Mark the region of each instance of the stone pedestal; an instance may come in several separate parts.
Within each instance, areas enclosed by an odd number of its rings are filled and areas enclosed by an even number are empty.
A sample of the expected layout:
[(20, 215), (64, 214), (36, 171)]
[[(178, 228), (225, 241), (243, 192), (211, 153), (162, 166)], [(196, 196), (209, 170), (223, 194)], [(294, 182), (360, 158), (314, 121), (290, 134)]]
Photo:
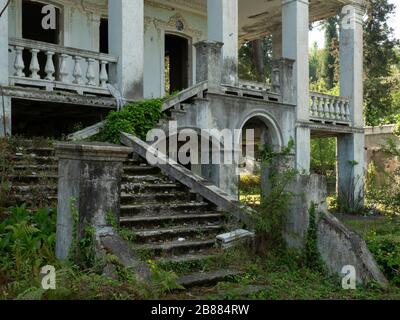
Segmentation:
[(293, 77), (293, 66), (295, 61), (291, 59), (281, 58), (272, 61), (272, 87), (273, 91), (281, 94), (283, 103), (291, 104), (295, 104), (294, 94)]
[(209, 92), (219, 92), (221, 83), (222, 75), (222, 49), (223, 43), (219, 42), (203, 41), (195, 44), (197, 61), (196, 64), (196, 79), (197, 83), (208, 80)]
[(123, 164), (131, 150), (129, 148), (106, 144), (80, 143), (58, 143), (56, 147), (56, 152), (59, 162), (58, 205), (57, 231), (56, 255), (61, 261), (68, 258), (73, 241), (74, 227), (78, 241), (87, 226), (100, 230), (108, 226), (107, 219), (107, 214), (113, 214), (118, 218), (120, 207), (120, 192), (123, 169)]

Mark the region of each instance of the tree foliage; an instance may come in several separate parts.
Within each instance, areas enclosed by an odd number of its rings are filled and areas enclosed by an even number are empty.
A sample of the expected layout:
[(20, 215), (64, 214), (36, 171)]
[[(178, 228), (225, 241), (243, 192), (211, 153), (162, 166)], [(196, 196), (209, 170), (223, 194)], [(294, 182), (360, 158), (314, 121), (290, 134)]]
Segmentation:
[(365, 97), (365, 116), (367, 125), (378, 125), (387, 122), (392, 122), (394, 115), (400, 111), (394, 104), (394, 100), (393, 93), (397, 86), (399, 80), (393, 77), (393, 66), (399, 63), (399, 57), (395, 50), (400, 41), (393, 39), (393, 29), (389, 27), (388, 22), (395, 9), (395, 4), (390, 4), (388, 0), (367, 0), (367, 20), (365, 24), (364, 41)]

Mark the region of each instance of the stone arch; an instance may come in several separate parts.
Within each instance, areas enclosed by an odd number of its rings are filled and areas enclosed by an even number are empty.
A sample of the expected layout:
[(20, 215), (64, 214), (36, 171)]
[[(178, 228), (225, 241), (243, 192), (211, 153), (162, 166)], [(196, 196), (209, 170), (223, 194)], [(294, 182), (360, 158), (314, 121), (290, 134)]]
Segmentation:
[[(279, 151), (283, 148), (285, 143), (281, 129), (278, 123), (273, 116), (264, 110), (257, 110), (250, 113), (244, 115), (240, 121), (237, 126), (238, 129), (243, 129), (249, 121), (258, 120), (263, 123), (268, 130), (270, 135), (270, 142), (274, 150), (275, 151)], [(240, 143), (240, 141), (236, 141), (236, 143)]]

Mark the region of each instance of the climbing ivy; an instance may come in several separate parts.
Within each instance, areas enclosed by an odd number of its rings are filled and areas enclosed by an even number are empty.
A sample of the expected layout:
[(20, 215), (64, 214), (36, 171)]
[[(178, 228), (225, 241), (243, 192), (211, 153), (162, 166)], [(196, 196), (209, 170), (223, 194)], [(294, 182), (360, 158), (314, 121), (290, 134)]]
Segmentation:
[(120, 144), (120, 134), (123, 132), (135, 135), (144, 140), (149, 130), (153, 129), (161, 117), (161, 110), (164, 99), (149, 99), (129, 104), (120, 111), (111, 112), (107, 117), (104, 125), (99, 134), (93, 139), (97, 141), (108, 142), (116, 144)]
[(318, 225), (316, 207), (315, 203), (312, 202), (309, 211), (309, 224), (306, 241), (304, 251), (304, 259), (307, 266), (312, 269), (320, 271), (323, 271), (323, 262), (319, 252), (317, 243), (318, 237), (317, 233), (318, 231)]

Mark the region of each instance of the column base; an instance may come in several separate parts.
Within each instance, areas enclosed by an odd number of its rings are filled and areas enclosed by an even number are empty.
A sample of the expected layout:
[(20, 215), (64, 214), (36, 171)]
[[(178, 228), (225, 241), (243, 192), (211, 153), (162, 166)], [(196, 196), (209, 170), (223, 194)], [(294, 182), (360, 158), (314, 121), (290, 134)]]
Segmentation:
[(9, 97), (4, 96), (0, 96), (0, 137), (4, 137), (11, 136), (12, 131), (11, 110), (11, 98)]
[(365, 155), (365, 136), (361, 133), (355, 133), (338, 137), (337, 142), (337, 155), (338, 159), (337, 164), (337, 193), (340, 205), (347, 210), (354, 210), (361, 209), (364, 205), (364, 185), (365, 173), (364, 169)]

